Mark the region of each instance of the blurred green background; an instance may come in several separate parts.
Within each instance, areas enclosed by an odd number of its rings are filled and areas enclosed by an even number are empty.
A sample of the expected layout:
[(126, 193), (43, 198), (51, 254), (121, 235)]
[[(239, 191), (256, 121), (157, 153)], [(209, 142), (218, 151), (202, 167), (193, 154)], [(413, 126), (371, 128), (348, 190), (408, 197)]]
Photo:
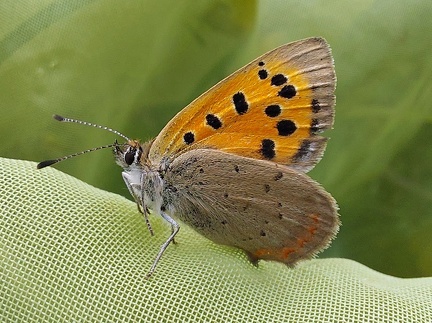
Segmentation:
[[(311, 173), (338, 201), (343, 225), (337, 238), (321, 257), (341, 257), (353, 259), (381, 272), (401, 277), (432, 276), (432, 99), (432, 4), (431, 0), (403, 1), (385, 0), (344, 2), (333, 0), (309, 1), (131, 1), (100, 0), (26, 1), (0, 0), (0, 135), (2, 139), (0, 156), (37, 161), (54, 158), (111, 142), (117, 137), (109, 133), (86, 127), (55, 122), (50, 116), (56, 113), (112, 127), (133, 138), (148, 139), (157, 135), (166, 122), (197, 96), (221, 79), (266, 51), (288, 42), (312, 36), (324, 36), (332, 46), (338, 79), (335, 129), (325, 133), (331, 138), (324, 158)], [(130, 197), (120, 175), (121, 169), (114, 164), (111, 151), (104, 150), (58, 164), (56, 168), (98, 187)]]

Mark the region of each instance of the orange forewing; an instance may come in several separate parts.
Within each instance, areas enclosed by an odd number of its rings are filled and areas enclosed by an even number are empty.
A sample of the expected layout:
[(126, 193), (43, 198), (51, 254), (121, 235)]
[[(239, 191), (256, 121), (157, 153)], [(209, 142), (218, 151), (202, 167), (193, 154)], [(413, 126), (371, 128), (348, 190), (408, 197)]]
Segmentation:
[[(179, 113), (168, 123), (155, 140), (150, 150), (149, 159), (155, 161), (160, 161), (163, 156), (173, 157), (191, 149), (211, 148), (242, 156), (258, 159), (266, 159), (286, 165), (295, 164), (300, 152), (304, 161), (315, 164), (320, 158), (325, 146), (325, 138), (315, 135), (316, 132), (329, 128), (333, 122), (333, 113), (335, 80), (332, 57), (326, 42), (320, 38), (311, 38), (282, 46), (258, 58), (217, 84), (195, 100)], [(246, 107), (244, 111), (236, 109), (235, 94), (243, 95)], [(188, 132), (193, 138), (188, 142), (184, 139)], [(271, 147), (263, 147), (263, 140), (267, 140)], [(317, 142), (316, 146), (311, 146), (310, 142)], [(305, 140), (309, 145), (305, 146)]]

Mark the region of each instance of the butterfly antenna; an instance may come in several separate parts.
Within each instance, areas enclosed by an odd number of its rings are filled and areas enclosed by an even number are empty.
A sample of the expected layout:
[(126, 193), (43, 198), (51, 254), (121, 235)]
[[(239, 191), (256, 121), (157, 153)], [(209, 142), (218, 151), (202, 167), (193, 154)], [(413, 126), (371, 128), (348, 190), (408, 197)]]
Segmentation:
[(85, 150), (80, 152), (69, 155), (59, 158), (51, 160), (46, 160), (41, 162), (37, 165), (37, 169), (45, 168), (46, 167), (73, 157), (75, 157), (84, 154), (94, 151), (107, 148), (113, 147), (118, 145), (117, 141), (116, 143), (102, 146)]
[[(80, 152), (76, 153), (56, 159), (43, 161), (38, 164), (37, 167), (39, 169), (46, 167), (73, 157), (74, 157), (94, 151), (112, 147), (118, 146), (117, 140), (115, 143), (85, 150)], [(63, 117), (56, 114), (52, 116), (56, 120), (62, 122), (67, 122), (80, 124), (97, 128), (111, 132), (123, 138), (128, 141), (130, 140), (129, 138), (118, 131), (108, 127), (99, 125), (84, 121)]]
[(111, 132), (127, 140), (127, 141), (131, 140), (129, 138), (118, 131), (108, 127), (95, 124), (88, 122), (75, 119), (67, 118), (68, 117), (63, 117), (59, 115), (56, 114), (52, 117), (56, 120), (62, 122), (67, 122), (80, 124), (97, 128)]

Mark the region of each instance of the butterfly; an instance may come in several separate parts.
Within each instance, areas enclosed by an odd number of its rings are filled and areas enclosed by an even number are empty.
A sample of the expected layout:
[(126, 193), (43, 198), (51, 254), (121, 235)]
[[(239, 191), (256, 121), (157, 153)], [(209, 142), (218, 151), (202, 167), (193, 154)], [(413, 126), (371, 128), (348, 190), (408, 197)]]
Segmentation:
[(156, 138), (147, 142), (133, 140), (112, 129), (55, 115), (56, 120), (95, 126), (115, 133), (126, 139), (125, 144), (118, 143), (39, 163), (38, 168), (46, 167), (64, 159), (101, 148), (113, 147), (116, 163), (123, 168), (122, 176), (140, 211), (144, 215), (151, 235), (153, 231), (148, 218), (150, 211), (160, 214), (171, 226), (171, 233), (160, 249), (146, 277), (151, 276), (164, 252), (180, 230), (179, 220), (216, 243), (243, 249), (254, 264), (261, 259), (276, 261), (292, 266), (301, 260), (309, 259), (328, 246), (337, 233), (340, 224), (336, 201), (316, 182), (306, 175), (322, 157), (328, 139), (318, 134), (332, 127), (334, 118), (335, 90), (336, 79), (331, 51), (325, 39), (316, 37), (288, 43), (261, 56), (218, 83), (179, 112), (162, 130)]

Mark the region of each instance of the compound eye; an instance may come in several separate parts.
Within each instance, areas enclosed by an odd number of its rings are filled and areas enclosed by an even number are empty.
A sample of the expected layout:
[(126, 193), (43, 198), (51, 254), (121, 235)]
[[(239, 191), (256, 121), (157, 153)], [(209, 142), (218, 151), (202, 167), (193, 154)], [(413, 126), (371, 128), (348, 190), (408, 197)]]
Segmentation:
[(129, 150), (128, 148), (124, 155), (124, 159), (127, 165), (131, 165), (134, 162), (136, 153), (136, 149), (134, 148), (130, 148)]

